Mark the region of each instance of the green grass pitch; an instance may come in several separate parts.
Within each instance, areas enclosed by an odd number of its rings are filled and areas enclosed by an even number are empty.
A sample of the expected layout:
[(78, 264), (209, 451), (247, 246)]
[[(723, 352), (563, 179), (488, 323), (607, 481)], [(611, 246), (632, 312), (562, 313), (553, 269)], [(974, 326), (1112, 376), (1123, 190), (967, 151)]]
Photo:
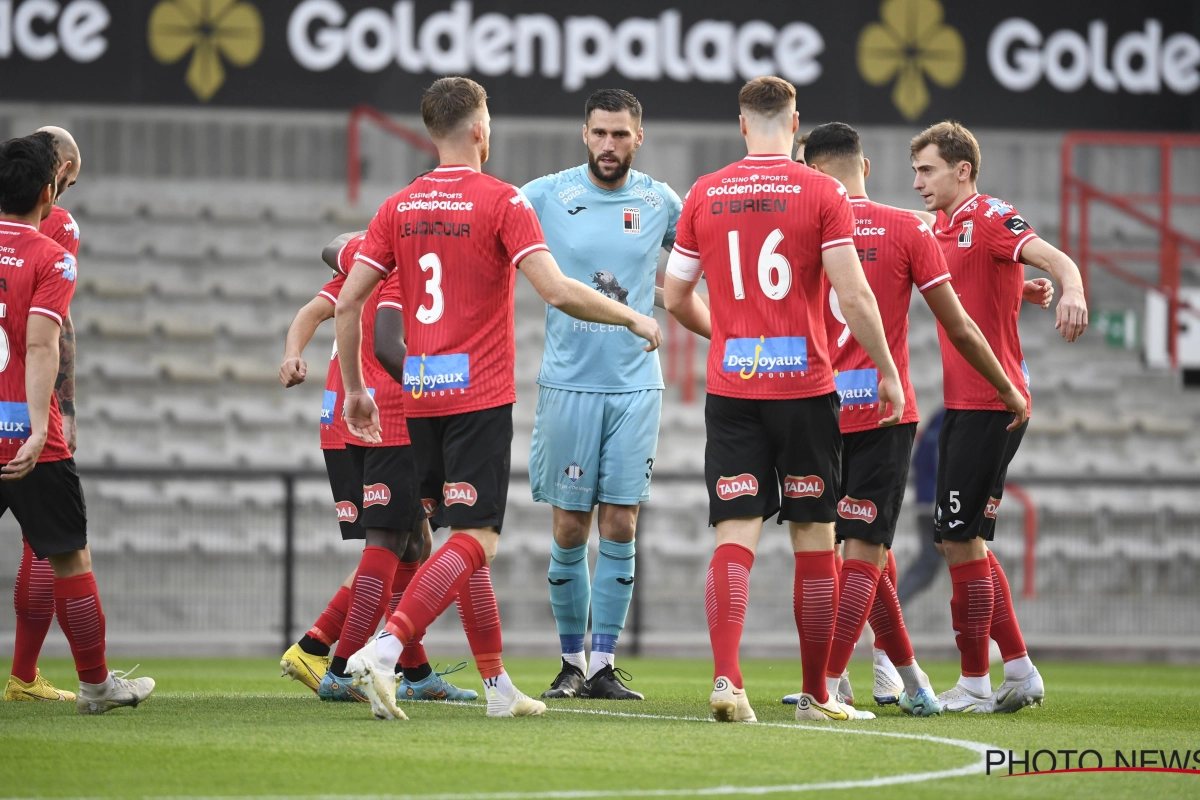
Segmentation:
[[(157, 679), (157, 693), (138, 709), (121, 709), (100, 717), (79, 717), (71, 704), (0, 703), (0, 797), (393, 796), (507, 794), (513, 800), (532, 795), (570, 800), (574, 793), (621, 792), (623, 796), (763, 795), (762, 787), (793, 787), (768, 793), (778, 797), (811, 785), (949, 770), (979, 761), (977, 753), (936, 741), (840, 733), (841, 729), (943, 737), (1020, 750), (1096, 749), (1109, 765), (1115, 749), (1200, 750), (1200, 667), (1047, 663), (1040, 666), (1048, 688), (1047, 705), (1008, 716), (905, 717), (893, 706), (878, 710), (870, 700), (870, 668), (866, 662), (851, 662), (859, 705), (879, 712), (879, 720), (843, 725), (801, 726), (778, 699), (800, 685), (797, 662), (749, 660), (743, 670), (760, 726), (704, 723), (712, 669), (706, 660), (621, 659), (649, 700), (643, 703), (554, 701), (546, 718), (495, 720), (485, 718), (482, 703), (472, 707), (408, 703), (409, 722), (380, 723), (371, 719), (367, 705), (322, 704), (301, 685), (279, 678), (276, 663), (268, 659), (146, 659), (137, 672)], [(865, 788), (804, 790), (806, 795), (936, 798), (1007, 797), (1149, 798), (1200, 797), (1200, 775), (1104, 773), (1000, 778), (979, 774)], [(530, 695), (541, 691), (557, 671), (554, 659), (509, 659), (513, 680)], [(46, 660), (42, 670), (61, 687), (75, 687), (69, 660)], [(925, 664), (936, 688), (945, 688), (956, 676), (955, 664)], [(457, 673), (461, 685), (477, 688), (478, 675), (471, 669)], [(640, 718), (569, 711), (632, 713)], [(113, 667), (130, 667), (134, 661), (122, 659)]]

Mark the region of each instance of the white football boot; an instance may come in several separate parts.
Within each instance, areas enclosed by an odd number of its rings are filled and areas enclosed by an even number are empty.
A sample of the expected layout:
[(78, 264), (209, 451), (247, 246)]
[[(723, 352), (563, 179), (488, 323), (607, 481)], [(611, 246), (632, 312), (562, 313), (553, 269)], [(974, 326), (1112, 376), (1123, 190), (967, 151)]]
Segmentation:
[(950, 713), (994, 713), (993, 695), (981, 696), (975, 694), (957, 682), (952, 688), (937, 695), (937, 699), (943, 712)]
[(529, 697), (525, 695), (508, 681), (506, 687), (510, 690), (506, 692), (498, 685), (491, 685), (485, 680), (484, 685), (487, 702), (486, 716), (494, 718), (504, 718), (534, 716), (543, 716), (547, 709), (547, 705), (543, 702)]
[(152, 678), (146, 677), (131, 679), (127, 677), (132, 670), (125, 672), (110, 671), (105, 681), (99, 685), (80, 682), (80, 689), (76, 701), (78, 714), (102, 714), (117, 707), (135, 707), (149, 696), (155, 687), (155, 682)]
[(396, 702), (397, 677), (394, 664), (385, 663), (376, 652), (376, 641), (373, 637), (358, 651), (348, 659), (346, 669), (351, 678), (351, 685), (358, 688), (369, 700), (373, 716), (380, 721), (408, 719)]
[(993, 696), (994, 708), (994, 713), (1013, 713), (1027, 706), (1042, 706), (1044, 702), (1045, 690), (1043, 681), (1035, 666), (1030, 674), (1020, 679), (1014, 680), (1006, 679)]
[(801, 693), (796, 706), (795, 719), (799, 721), (832, 721), (868, 720), (877, 718), (872, 712), (857, 709), (853, 706), (843, 702), (837, 696), (830, 696), (826, 703), (818, 703), (812, 695), (807, 693)]
[(876, 650), (873, 654), (873, 669), (874, 677), (873, 696), (876, 703), (881, 706), (897, 703), (904, 688), (903, 680), (898, 671), (884, 651)]
[(710, 699), (710, 708), (715, 719), (719, 722), (729, 722), (752, 723), (757, 722), (756, 716), (748, 701), (745, 690), (734, 688), (730, 680), (722, 676), (716, 679)]

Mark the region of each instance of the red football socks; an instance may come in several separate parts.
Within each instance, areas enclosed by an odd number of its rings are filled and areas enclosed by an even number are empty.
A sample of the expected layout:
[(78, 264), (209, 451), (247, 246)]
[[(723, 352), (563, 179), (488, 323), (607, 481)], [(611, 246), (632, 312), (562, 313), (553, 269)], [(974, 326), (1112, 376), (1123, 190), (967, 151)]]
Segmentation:
[(84, 683), (97, 684), (104, 683), (108, 676), (105, 654), (105, 620), (93, 572), (65, 578), (55, 578), (53, 588), (56, 615), (69, 643), (80, 681)]
[(884, 571), (894, 587), (898, 584), (898, 578), (896, 562), (893, 552), (889, 549), (887, 552), (887, 565)]
[[(393, 580), (392, 594), (388, 609), (387, 619), (393, 614), (420, 567), (420, 561), (408, 562), (401, 561), (398, 565)], [(405, 643), (400, 660), (401, 668), (415, 669), (429, 663), (420, 638)]]
[(716, 547), (709, 567), (705, 588), (705, 605), (714, 660), (714, 678), (725, 676), (739, 689), (743, 687), (738, 654), (748, 600), (749, 576), (755, 554), (742, 545), (728, 543)]
[(838, 574), (835, 564), (835, 551), (795, 552), (794, 613), (799, 635), (803, 678), (802, 690), (811, 695), (820, 704), (829, 700), (825, 680), (833, 636), (835, 613), (838, 603)]
[(876, 587), (880, 579), (880, 570), (874, 564), (856, 559), (848, 559), (843, 561), (839, 574), (837, 611), (833, 638), (826, 670), (826, 676), (836, 678), (846, 669), (854, 648), (864, 629), (876, 592)]
[(342, 585), (307, 634), (310, 637), (328, 645), (340, 639), (350, 603), (351, 593), (351, 588)]
[(423, 635), (428, 626), (451, 604), (466, 587), (472, 574), (486, 565), (486, 555), (481, 544), (470, 535), (459, 533), (453, 535), (417, 572), (395, 611), (387, 622), (386, 629), (403, 642), (410, 642), (416, 634)]
[(875, 636), (874, 647), (883, 650), (895, 666), (902, 667), (911, 665), (915, 659), (911, 643), (906, 629), (892, 578), (886, 570), (881, 576), (876, 591), (869, 618)]
[(27, 542), (22, 538), (23, 551), (14, 589), (14, 606), (16, 621), (15, 644), (11, 673), (26, 684), (35, 680), (37, 660), (54, 616), (54, 573), (47, 559), (37, 559)]
[(393, 578), (399, 560), (397, 555), (385, 547), (367, 546), (364, 550), (352, 586), (348, 612), (335, 653), (336, 659), (347, 659), (364, 646), (374, 633), (386, 609), (386, 599), (390, 598)]
[(503, 672), (501, 626), (497, 603), (490, 577), (490, 567), (484, 566), (472, 574), (465, 590), (460, 593), (457, 599), (458, 609), (469, 644), (481, 676), (484, 680), (498, 676)]
[(1010, 587), (1005, 574), (994, 554), (989, 549), (988, 560), (990, 565), (994, 596), (994, 605), (991, 619), (990, 636), (996, 641), (1005, 662), (1027, 656), (1027, 652), (1012, 603)]
[(981, 677), (989, 675), (989, 633), (994, 603), (994, 592), (989, 559), (983, 558), (950, 566), (953, 589), (951, 607), (953, 628), (957, 632), (956, 641), (961, 657), (961, 674), (965, 677)]

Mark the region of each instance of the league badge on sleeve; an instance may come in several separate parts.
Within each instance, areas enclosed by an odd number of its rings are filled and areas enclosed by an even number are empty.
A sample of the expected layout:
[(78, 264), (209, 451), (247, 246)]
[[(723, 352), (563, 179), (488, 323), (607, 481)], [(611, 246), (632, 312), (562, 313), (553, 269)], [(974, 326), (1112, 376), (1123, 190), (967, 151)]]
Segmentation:
[(1019, 236), (1032, 229), (1028, 224), (1020, 215), (1016, 215), (1004, 222), (1004, 226), (1010, 230), (1015, 236)]

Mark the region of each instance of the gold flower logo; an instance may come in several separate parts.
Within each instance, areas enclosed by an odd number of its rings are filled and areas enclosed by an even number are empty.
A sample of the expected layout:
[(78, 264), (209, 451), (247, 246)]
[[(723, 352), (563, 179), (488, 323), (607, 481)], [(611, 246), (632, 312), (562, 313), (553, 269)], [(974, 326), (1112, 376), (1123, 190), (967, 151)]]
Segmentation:
[(859, 72), (871, 85), (882, 86), (897, 77), (892, 94), (893, 103), (908, 120), (916, 120), (929, 104), (930, 98), (924, 79), (926, 75), (942, 88), (953, 87), (961, 78), (965, 64), (965, 50), (962, 38), (955, 29), (943, 23), (943, 7), (937, 0), (884, 0), (880, 8), (881, 22), (868, 25), (860, 34), (857, 53)]
[(162, 64), (173, 64), (192, 51), (192, 57), (186, 76), (187, 84), (202, 102), (208, 101), (224, 83), (226, 75), (221, 56), (236, 66), (247, 67), (256, 60), (262, 48), (263, 30), (261, 17), (255, 6), (239, 0), (163, 0), (152, 10), (148, 25), (148, 36), (151, 53)]

